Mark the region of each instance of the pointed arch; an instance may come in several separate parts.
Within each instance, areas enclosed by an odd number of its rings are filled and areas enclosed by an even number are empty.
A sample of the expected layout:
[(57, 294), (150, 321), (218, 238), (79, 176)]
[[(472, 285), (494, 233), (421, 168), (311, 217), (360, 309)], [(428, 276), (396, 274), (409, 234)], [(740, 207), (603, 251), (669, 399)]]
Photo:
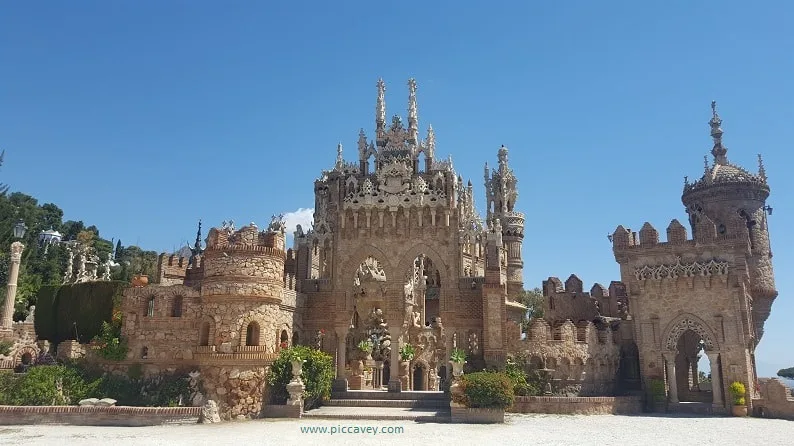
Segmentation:
[(700, 318), (690, 313), (684, 313), (673, 319), (667, 326), (664, 331), (662, 349), (669, 351), (676, 351), (678, 342), (682, 335), (686, 332), (690, 330), (698, 334), (704, 342), (704, 350), (709, 351), (719, 350), (717, 338), (713, 330)]
[(344, 289), (348, 289), (360, 265), (370, 256), (378, 260), (386, 275), (387, 281), (395, 277), (393, 267), (389, 260), (393, 258), (381, 249), (371, 244), (367, 244), (360, 247), (349, 256), (347, 261), (342, 264), (340, 270), (341, 274), (331, 276), (336, 278), (337, 285)]

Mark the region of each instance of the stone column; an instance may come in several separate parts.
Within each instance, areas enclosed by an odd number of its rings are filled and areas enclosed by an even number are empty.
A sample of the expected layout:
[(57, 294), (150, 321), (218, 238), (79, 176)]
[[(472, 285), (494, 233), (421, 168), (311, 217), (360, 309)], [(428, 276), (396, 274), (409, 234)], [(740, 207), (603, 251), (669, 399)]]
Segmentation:
[(2, 320), (0, 323), (0, 330), (12, 330), (14, 307), (15, 299), (17, 288), (17, 283), (21, 259), (24, 246), (21, 242), (16, 241), (11, 244), (10, 268), (7, 283), (7, 293), (4, 308), (2, 315)]
[(390, 379), (388, 385), (388, 392), (401, 392), (402, 388), (399, 373), (400, 368), (399, 365), (400, 360), (399, 351), (403, 343), (403, 338), (401, 324), (397, 323), (388, 325), (395, 327), (399, 327), (400, 335), (393, 339), (390, 357)]
[(710, 368), (712, 388), (712, 406), (721, 408), (724, 406), (722, 394), (722, 382), (718, 367), (719, 359), (719, 352), (705, 352), (708, 356), (710, 364)]
[(671, 403), (678, 403), (677, 381), (676, 377), (675, 360), (675, 355), (674, 351), (669, 353), (664, 353), (663, 355), (665, 360), (667, 371), (667, 378), (669, 389), (669, 398)]
[(690, 361), (692, 373), (692, 384), (699, 392), (699, 387), (698, 364), (698, 360), (697, 356), (692, 360)]
[(336, 329), (337, 343), (337, 363), (336, 365), (337, 369), (336, 378), (333, 383), (332, 388), (335, 391), (347, 391), (348, 385), (346, 375), (346, 341), (347, 329)]

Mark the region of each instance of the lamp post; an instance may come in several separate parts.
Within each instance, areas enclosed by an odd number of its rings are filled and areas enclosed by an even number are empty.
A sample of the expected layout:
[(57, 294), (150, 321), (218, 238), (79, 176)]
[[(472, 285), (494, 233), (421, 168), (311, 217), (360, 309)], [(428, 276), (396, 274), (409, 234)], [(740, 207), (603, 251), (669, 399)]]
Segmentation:
[[(24, 249), (24, 245), (18, 240), (11, 243), (11, 249), (10, 268), (8, 278), (6, 298), (2, 316), (2, 321), (0, 325), (0, 329), (7, 330), (12, 330), (14, 307), (15, 299), (17, 288), (17, 282), (22, 253)], [(13, 234), (15, 238), (20, 239), (24, 237), (27, 228), (24, 221), (20, 220), (13, 226)]]

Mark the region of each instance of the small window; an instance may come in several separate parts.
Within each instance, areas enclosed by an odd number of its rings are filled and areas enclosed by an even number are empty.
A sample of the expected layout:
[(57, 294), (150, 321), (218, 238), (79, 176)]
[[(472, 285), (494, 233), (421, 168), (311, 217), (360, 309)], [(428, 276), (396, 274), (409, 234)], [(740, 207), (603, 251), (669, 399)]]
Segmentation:
[(146, 313), (147, 317), (153, 317), (154, 315), (154, 310), (155, 298), (156, 297), (152, 296), (148, 299), (147, 307), (147, 311)]
[(199, 341), (199, 345), (202, 346), (207, 346), (209, 345), (209, 341), (210, 323), (205, 321), (202, 325), (200, 332)]
[(148, 357), (148, 347), (142, 347), (141, 352), (141, 359), (147, 359)]
[(260, 329), (259, 325), (255, 322), (251, 322), (247, 327), (246, 332), (246, 346), (258, 346), (259, 344), (260, 333)]
[(720, 224), (718, 228), (718, 232), (720, 235), (724, 235), (726, 232), (726, 227), (724, 224)]
[(172, 311), (171, 316), (174, 317), (182, 317), (183, 303), (183, 298), (180, 296), (176, 296), (173, 300), (172, 307)]

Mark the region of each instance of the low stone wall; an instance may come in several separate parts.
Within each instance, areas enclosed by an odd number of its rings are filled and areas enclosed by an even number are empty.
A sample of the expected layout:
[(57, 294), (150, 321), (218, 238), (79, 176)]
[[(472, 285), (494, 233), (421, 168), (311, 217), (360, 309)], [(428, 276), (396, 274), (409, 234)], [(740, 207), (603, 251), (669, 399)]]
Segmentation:
[(633, 414), (642, 412), (642, 402), (640, 397), (548, 397), (520, 396), (515, 399), (514, 405), (507, 411), (517, 413), (577, 414), (582, 415), (621, 414)]
[(301, 407), (296, 405), (265, 405), (262, 410), (261, 418), (301, 418)]
[(752, 400), (753, 416), (769, 418), (778, 418), (794, 420), (794, 397), (792, 397), (790, 389), (778, 379), (759, 379), (760, 393), (761, 398)]
[(505, 411), (501, 409), (477, 408), (460, 407), (452, 404), (450, 418), (452, 423), (483, 424), (491, 424), (504, 423), (504, 417)]
[(197, 423), (201, 413), (201, 407), (138, 407), (116, 406), (107, 407), (87, 406), (0, 406), (0, 425), (56, 424), (98, 426), (124, 426), (131, 427), (170, 424), (178, 424)]

